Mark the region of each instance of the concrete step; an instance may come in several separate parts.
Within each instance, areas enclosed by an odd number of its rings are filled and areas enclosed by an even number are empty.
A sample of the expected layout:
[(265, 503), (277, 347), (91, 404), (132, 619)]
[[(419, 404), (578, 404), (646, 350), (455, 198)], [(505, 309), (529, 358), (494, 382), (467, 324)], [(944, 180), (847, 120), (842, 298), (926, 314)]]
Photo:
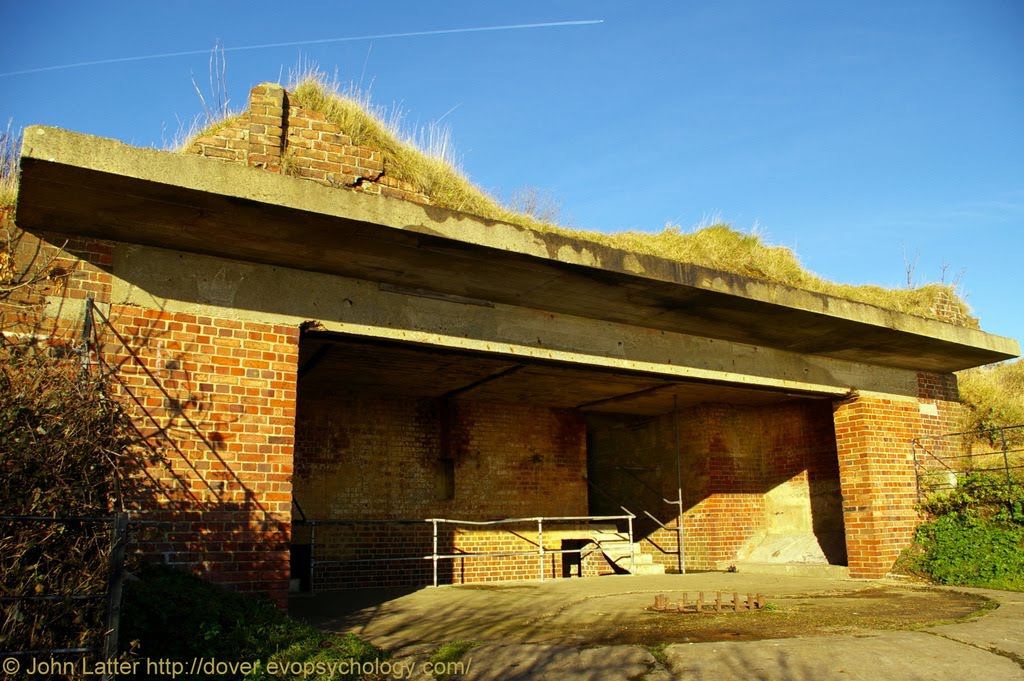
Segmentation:
[(616, 566), (633, 574), (664, 574), (664, 567), (655, 563), (652, 554), (643, 553), (639, 544), (631, 545), (628, 541), (616, 540), (600, 542), (598, 545), (608, 560)]
[(844, 566), (809, 563), (769, 563), (745, 561), (739, 561), (735, 563), (736, 572), (750, 574), (781, 575), (804, 577), (818, 577), (834, 579), (849, 579), (849, 568)]
[[(611, 560), (621, 566), (628, 565), (631, 556), (629, 549), (621, 550), (607, 550), (602, 547), (602, 552)], [(652, 554), (642, 553), (638, 550), (633, 553), (633, 559), (636, 564), (649, 564), (653, 562), (653, 558)]]
[(661, 575), (665, 574), (665, 567), (661, 564), (637, 564), (631, 574), (640, 575)]

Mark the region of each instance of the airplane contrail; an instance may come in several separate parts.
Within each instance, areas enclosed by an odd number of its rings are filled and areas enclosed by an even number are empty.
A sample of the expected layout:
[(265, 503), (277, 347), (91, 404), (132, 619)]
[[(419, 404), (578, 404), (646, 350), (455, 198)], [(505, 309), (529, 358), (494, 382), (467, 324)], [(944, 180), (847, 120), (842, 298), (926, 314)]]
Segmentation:
[[(458, 28), (355, 36), (274, 43), (223, 48), (223, 52), (229, 52), (334, 43), (466, 33), (516, 30), (557, 27), (593, 25), (603, 23), (603, 18), (565, 21)], [(0, 73), (0, 77), (5, 77), (92, 66), (205, 54), (209, 54), (209, 49), (161, 53), (156, 54), (86, 61), (19, 70)]]

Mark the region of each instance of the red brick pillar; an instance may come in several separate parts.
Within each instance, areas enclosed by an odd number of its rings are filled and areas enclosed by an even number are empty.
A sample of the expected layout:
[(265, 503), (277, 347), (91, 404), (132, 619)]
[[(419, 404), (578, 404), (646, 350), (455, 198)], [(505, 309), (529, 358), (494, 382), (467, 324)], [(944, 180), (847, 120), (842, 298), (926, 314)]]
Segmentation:
[(913, 464), (912, 439), (920, 429), (920, 409), (916, 400), (897, 400), (858, 396), (834, 405), (834, 416), (849, 569), (852, 577), (877, 578), (885, 575), (903, 550), (910, 542), (918, 522), (915, 473)]
[(281, 86), (269, 82), (255, 87), (250, 92), (248, 149), (247, 164), (251, 167), (263, 168), (272, 172), (280, 172), (286, 137), (287, 118), (286, 114), (288, 107), (287, 94)]

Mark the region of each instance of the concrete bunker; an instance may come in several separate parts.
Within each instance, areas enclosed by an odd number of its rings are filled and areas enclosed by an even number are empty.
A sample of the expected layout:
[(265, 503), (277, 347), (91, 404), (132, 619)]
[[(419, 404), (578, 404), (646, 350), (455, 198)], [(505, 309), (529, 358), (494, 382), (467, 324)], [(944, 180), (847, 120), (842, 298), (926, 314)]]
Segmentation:
[[(911, 439), (950, 431), (958, 410), (955, 371), (1019, 355), (1018, 343), (971, 328), (680, 262), (431, 206), (429, 198), (385, 174), (379, 150), (360, 147), (321, 114), (290, 105), (281, 87), (255, 87), (248, 115), (194, 143), (194, 155), (168, 154), (50, 128), (26, 129), (15, 224), (66, 262), (65, 299), (93, 299), (125, 346), (101, 343), (90, 351), (148, 368), (123, 388), (148, 406), (143, 434), (159, 447), (173, 431), (176, 458), (151, 474), (167, 494), (136, 512), (156, 533), (144, 551), (240, 589), (264, 591), (283, 603), (289, 584), (289, 546), (307, 546), (314, 528), (327, 552), (319, 556), (324, 587), (421, 582), (432, 561), (380, 562), (381, 557), (427, 555), (423, 518), (487, 519), (534, 516), (617, 515), (624, 505), (637, 515), (636, 530), (651, 567), (676, 568), (673, 500), (681, 486), (686, 567), (718, 570), (747, 561), (847, 562), (852, 577), (882, 577), (909, 541), (918, 522)], [(447, 524), (438, 547), (456, 553), (500, 553), (491, 560), (458, 556), (442, 565), (445, 581), (530, 578), (617, 569), (595, 552), (575, 566), (554, 551), (593, 540), (592, 528), (570, 519), (544, 526), (546, 554), (539, 556), (530, 521), (510, 532)], [(53, 296), (39, 313), (56, 335), (79, 338), (81, 309)], [(294, 522), (304, 516), (333, 526)], [(196, 429), (175, 428), (186, 416)]]

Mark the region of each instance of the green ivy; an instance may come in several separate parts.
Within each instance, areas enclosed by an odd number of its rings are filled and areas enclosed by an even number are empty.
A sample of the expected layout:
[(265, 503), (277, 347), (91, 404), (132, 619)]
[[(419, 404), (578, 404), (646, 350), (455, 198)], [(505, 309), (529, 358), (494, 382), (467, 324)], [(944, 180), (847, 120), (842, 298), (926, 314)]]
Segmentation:
[(1024, 591), (1024, 487), (1014, 480), (1009, 485), (1004, 477), (974, 474), (966, 477), (952, 493), (933, 498), (921, 505), (933, 517), (917, 529), (914, 550), (909, 553), (907, 560), (911, 569), (924, 574), (939, 583), (1020, 591)]

